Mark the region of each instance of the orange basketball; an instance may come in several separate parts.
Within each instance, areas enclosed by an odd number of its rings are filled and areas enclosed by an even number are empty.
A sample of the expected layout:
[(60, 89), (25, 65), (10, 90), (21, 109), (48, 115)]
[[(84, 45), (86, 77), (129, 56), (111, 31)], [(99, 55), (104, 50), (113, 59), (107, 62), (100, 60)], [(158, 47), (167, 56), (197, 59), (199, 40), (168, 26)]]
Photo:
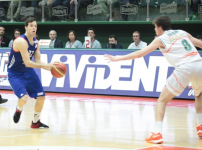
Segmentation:
[(56, 66), (51, 69), (51, 71), (52, 75), (56, 78), (60, 78), (66, 75), (67, 69), (66, 65), (62, 63), (58, 63), (60, 64), (54, 65)]

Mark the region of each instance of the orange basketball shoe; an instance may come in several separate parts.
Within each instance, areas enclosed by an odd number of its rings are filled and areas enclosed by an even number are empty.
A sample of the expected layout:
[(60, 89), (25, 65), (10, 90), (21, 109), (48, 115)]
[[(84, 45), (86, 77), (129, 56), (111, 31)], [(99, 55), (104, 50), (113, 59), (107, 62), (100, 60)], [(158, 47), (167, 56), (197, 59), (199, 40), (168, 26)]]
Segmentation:
[(202, 124), (196, 127), (197, 131), (197, 135), (202, 138)]
[(145, 141), (156, 144), (160, 144), (164, 142), (163, 141), (161, 133), (153, 133), (152, 131), (152, 135), (148, 138), (145, 139)]

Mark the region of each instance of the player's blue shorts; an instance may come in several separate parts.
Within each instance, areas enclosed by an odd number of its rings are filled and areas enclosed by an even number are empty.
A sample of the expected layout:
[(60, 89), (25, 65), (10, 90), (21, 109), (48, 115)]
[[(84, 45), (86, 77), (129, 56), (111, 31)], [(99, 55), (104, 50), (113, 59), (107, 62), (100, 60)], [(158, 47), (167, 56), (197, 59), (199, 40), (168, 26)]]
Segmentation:
[(45, 96), (45, 92), (44, 91), (40, 80), (38, 76), (35, 72), (33, 68), (29, 68), (28, 71), (21, 73), (8, 72), (8, 79), (13, 90), (16, 96), (20, 99), (20, 98), (28, 93), (29, 96), (35, 98), (42, 96)]

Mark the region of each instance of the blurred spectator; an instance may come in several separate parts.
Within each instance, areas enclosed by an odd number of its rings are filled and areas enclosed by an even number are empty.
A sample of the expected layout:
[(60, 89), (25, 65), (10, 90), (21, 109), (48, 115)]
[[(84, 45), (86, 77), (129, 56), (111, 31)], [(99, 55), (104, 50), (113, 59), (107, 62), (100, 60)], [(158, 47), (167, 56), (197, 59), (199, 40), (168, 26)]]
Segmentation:
[(8, 1), (4, 1), (0, 0), (0, 23), (1, 21), (6, 19), (6, 16), (8, 8)]
[[(91, 48), (102, 48), (100, 42), (99, 41), (95, 39), (95, 34), (96, 36), (95, 31), (93, 28), (89, 28), (87, 31), (87, 36), (91, 37)], [(85, 48), (85, 41), (83, 44), (83, 48)]]
[(10, 41), (9, 46), (10, 47), (12, 47), (13, 42), (16, 38), (22, 34), (21, 30), (19, 29), (15, 29), (13, 33), (13, 39)]
[(106, 48), (111, 49), (115, 48), (113, 49), (123, 49), (122, 45), (121, 44), (117, 42), (117, 37), (114, 35), (110, 35), (109, 38), (109, 43), (104, 47)]
[[(37, 13), (42, 10), (38, 9), (37, 4), (38, 6), (38, 1), (22, 1), (21, 3), (21, 7), (25, 7), (25, 8), (29, 7), (33, 7), (34, 8), (33, 15), (31, 16), (37, 17), (36, 14)], [(26, 12), (21, 19), (21, 21), (25, 21), (29, 16), (29, 14), (28, 16)]]
[(63, 48), (63, 44), (61, 40), (57, 39), (57, 32), (55, 30), (51, 30), (49, 33), (49, 36), (51, 40), (50, 44), (50, 48)]
[(68, 42), (66, 43), (65, 48), (82, 48), (82, 43), (78, 40), (77, 39), (76, 32), (72, 30), (70, 30), (67, 35)]
[(128, 49), (141, 49), (146, 47), (147, 45), (147, 43), (142, 41), (142, 39), (141, 35), (139, 31), (134, 31), (136, 32), (133, 32), (132, 38), (134, 42), (129, 45)]
[(197, 35), (196, 38), (202, 41), (202, 36), (201, 35)]
[[(188, 5), (189, 16), (189, 20), (195, 20), (199, 15), (198, 11), (199, 5), (200, 4), (202, 4), (202, 0), (189, 0)], [(185, 4), (186, 7), (186, 0), (183, 0)]]
[[(109, 21), (110, 17), (110, 0), (98, 0), (97, 3), (102, 5), (102, 11), (103, 13), (106, 17), (106, 21)], [(111, 0), (112, 2), (112, 17), (114, 16), (114, 12), (113, 14), (114, 8), (114, 4), (113, 0)]]
[(42, 1), (44, 1), (44, 13), (47, 13), (48, 17), (48, 20), (50, 20), (52, 16), (52, 6), (53, 0), (43, 0), (37, 4), (39, 5), (37, 6), (42, 7)]
[(2, 26), (0, 26), (0, 47), (8, 47), (10, 40), (8, 37), (4, 36), (5, 32), (5, 28)]
[[(66, 0), (63, 2), (63, 6), (70, 8), (69, 9), (69, 13), (66, 19), (70, 20), (74, 20), (75, 18), (75, 0)], [(77, 0), (77, 12), (79, 10), (82, 5), (88, 5), (94, 2), (91, 0)]]
[[(20, 12), (21, 6), (21, 1), (13, 1), (13, 20), (15, 21), (19, 21)], [(11, 4), (10, 2), (7, 14), (7, 18), (6, 21), (10, 21), (11, 19), (11, 6), (12, 8)]]

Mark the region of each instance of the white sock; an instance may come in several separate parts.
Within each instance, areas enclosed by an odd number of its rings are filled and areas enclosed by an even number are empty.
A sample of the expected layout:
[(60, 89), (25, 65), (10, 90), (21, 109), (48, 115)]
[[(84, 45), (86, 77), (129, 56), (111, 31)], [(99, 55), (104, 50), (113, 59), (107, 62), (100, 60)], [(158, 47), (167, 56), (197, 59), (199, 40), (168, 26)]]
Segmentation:
[(202, 113), (198, 113), (197, 115), (196, 113), (197, 125), (197, 126), (202, 124)]
[(162, 123), (164, 122), (160, 121), (157, 121), (155, 124), (155, 133), (162, 133)]
[(34, 115), (33, 123), (36, 123), (39, 119), (41, 112), (35, 112)]
[(17, 109), (20, 111), (24, 110), (22, 109), (24, 108), (17, 105)]

